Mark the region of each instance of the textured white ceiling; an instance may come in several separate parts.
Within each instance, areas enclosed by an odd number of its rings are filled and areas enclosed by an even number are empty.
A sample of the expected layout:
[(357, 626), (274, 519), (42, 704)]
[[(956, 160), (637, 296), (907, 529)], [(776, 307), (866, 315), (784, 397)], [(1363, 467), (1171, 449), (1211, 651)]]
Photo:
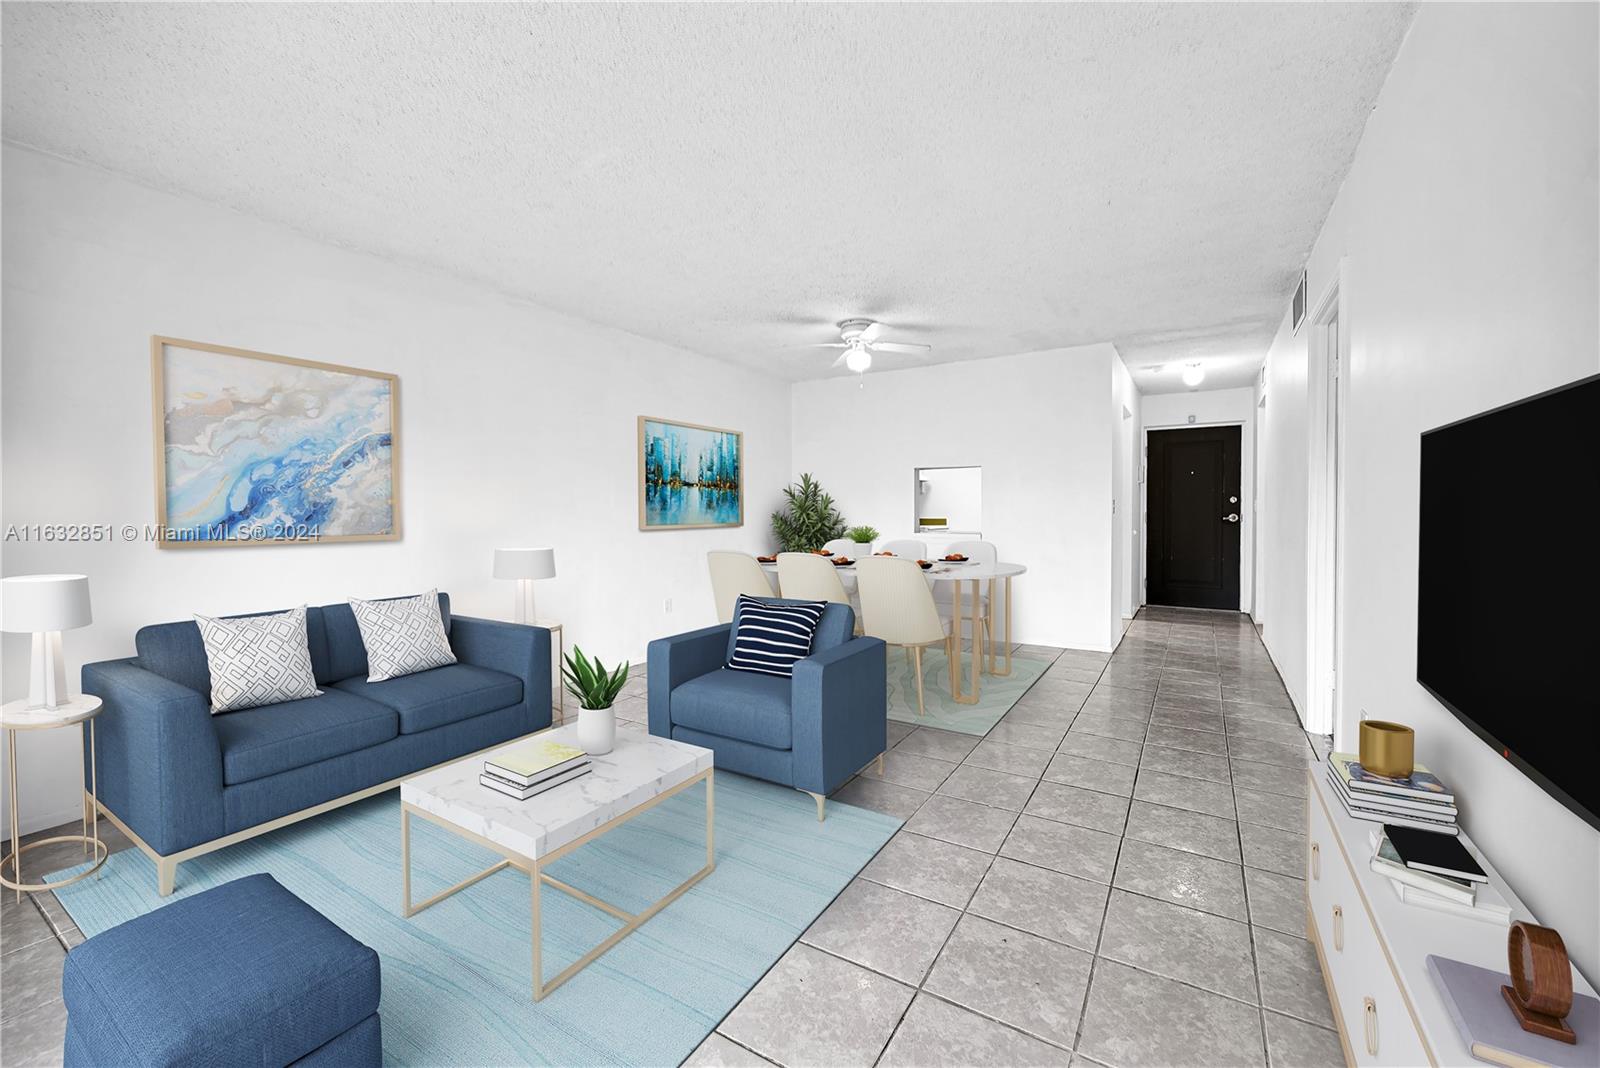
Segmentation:
[(4, 4), (3, 126), (5, 138), (272, 220), (345, 246), (470, 277), (511, 295), (793, 379), (825, 375), (833, 354), (788, 347), (835, 338), (832, 321), (858, 315), (885, 320), (891, 337), (933, 344), (933, 360), (965, 359), (1112, 340), (1147, 392), (1176, 389), (1179, 364), (1204, 358), (1211, 388), (1251, 382), (1414, 10), (1385, 4), (1150, 5), (127, 5)]

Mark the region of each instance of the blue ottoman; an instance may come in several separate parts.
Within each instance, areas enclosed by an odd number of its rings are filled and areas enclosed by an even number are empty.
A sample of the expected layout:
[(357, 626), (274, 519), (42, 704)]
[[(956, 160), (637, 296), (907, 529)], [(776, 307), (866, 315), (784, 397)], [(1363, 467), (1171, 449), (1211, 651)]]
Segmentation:
[(378, 955), (296, 897), (267, 874), (240, 879), (158, 909), (90, 938), (70, 952), (64, 965), (63, 996), (69, 1013), (63, 1058), (66, 1066), (380, 1065), (381, 1053), (379, 1016), (380, 972)]

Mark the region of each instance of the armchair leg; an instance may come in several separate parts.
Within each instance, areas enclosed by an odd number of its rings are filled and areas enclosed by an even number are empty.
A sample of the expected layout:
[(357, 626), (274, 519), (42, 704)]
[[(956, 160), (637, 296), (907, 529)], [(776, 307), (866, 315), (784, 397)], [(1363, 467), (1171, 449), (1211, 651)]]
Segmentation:
[(158, 895), (163, 897), (168, 896), (172, 893), (175, 887), (175, 878), (178, 865), (178, 860), (164, 857), (157, 860), (158, 882)]
[(817, 819), (819, 823), (824, 822), (825, 795), (804, 791), (810, 795), (815, 801), (817, 810)]
[(884, 773), (884, 766), (885, 754), (881, 752), (876, 758), (876, 769), (880, 779)]

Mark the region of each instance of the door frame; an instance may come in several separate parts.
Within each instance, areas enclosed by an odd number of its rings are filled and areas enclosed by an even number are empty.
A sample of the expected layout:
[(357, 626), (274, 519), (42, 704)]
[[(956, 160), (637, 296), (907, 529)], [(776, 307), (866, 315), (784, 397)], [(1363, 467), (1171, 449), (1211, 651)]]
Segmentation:
[[(1307, 376), (1308, 444), (1307, 496), (1307, 691), (1303, 718), (1307, 732), (1340, 736), (1344, 717), (1344, 657), (1345, 459), (1348, 398), (1349, 334), (1345, 260), (1341, 257), (1334, 277), (1308, 314)], [(1336, 346), (1329, 347), (1330, 329), (1336, 338)]]
[[(1148, 449), (1150, 432), (1235, 426), (1241, 427), (1240, 458), (1240, 612), (1249, 613), (1248, 604), (1256, 597), (1253, 576), (1246, 567), (1253, 567), (1252, 539), (1254, 531), (1254, 495), (1251, 483), (1254, 473), (1254, 442), (1255, 428), (1252, 421), (1239, 419), (1151, 423), (1140, 427), (1139, 483), (1139, 523), (1138, 556), (1141, 561), (1138, 586), (1138, 605), (1147, 605), (1149, 536), (1148, 509)], [(1246, 581), (1249, 585), (1247, 596)]]

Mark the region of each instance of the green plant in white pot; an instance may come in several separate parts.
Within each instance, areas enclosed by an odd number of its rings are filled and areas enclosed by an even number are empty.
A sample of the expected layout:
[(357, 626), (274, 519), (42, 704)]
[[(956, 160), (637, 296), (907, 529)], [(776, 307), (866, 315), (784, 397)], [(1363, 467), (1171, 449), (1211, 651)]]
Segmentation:
[(609, 753), (614, 746), (616, 726), (613, 703), (628, 677), (629, 665), (625, 662), (609, 672), (598, 658), (592, 661), (575, 645), (572, 652), (566, 655), (563, 676), (565, 688), (581, 703), (576, 734), (579, 746), (592, 755)]
[(871, 555), (873, 545), (880, 536), (880, 532), (875, 528), (869, 525), (860, 525), (850, 528), (845, 535), (856, 545), (855, 557), (859, 558)]

